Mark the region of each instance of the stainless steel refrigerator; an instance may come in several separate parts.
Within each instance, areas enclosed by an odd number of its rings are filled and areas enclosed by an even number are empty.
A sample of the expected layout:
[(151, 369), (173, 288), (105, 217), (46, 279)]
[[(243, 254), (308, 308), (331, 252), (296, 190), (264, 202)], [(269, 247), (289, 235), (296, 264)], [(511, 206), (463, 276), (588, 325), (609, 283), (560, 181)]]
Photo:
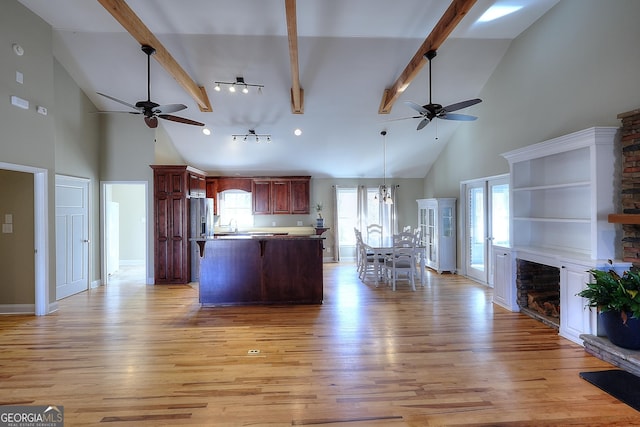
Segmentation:
[[(214, 211), (212, 198), (190, 198), (190, 238), (206, 237), (210, 237), (214, 235)], [(190, 245), (191, 251), (191, 260), (190, 264), (191, 270), (191, 281), (195, 282), (199, 280), (200, 252), (198, 244), (192, 241)]]

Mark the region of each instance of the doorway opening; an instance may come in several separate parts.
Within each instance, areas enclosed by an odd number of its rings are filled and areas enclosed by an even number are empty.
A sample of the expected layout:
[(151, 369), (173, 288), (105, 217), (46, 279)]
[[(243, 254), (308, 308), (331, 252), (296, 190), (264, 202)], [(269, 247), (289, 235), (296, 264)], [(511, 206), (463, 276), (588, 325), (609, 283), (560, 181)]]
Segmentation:
[(102, 182), (103, 252), (103, 283), (108, 285), (126, 281), (127, 282), (149, 283), (147, 272), (148, 249), (147, 192), (147, 182)]
[(56, 309), (56, 303), (49, 303), (49, 264), (48, 235), (49, 231), (48, 220), (48, 170), (34, 167), (0, 162), (0, 169), (30, 173), (34, 175), (34, 256), (35, 299), (33, 311), (35, 315), (45, 315)]

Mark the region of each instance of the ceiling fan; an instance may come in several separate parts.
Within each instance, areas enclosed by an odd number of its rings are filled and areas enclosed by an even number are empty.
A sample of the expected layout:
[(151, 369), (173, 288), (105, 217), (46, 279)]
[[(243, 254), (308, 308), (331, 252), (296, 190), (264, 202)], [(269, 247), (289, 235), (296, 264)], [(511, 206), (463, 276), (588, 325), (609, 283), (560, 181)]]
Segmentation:
[(158, 125), (158, 118), (191, 125), (200, 126), (204, 126), (204, 124), (196, 121), (170, 114), (187, 108), (187, 106), (182, 104), (174, 104), (160, 105), (150, 100), (150, 57), (156, 52), (154, 48), (148, 45), (142, 45), (141, 49), (147, 56), (147, 100), (138, 101), (135, 105), (130, 104), (126, 102), (105, 94), (98, 92), (98, 94), (135, 110), (129, 114), (140, 114), (144, 115), (144, 120), (149, 128), (156, 128)]
[(463, 114), (450, 113), (476, 104), (483, 101), (477, 98), (459, 102), (443, 107), (442, 105), (433, 103), (432, 98), (431, 79), (432, 75), (431, 68), (431, 61), (436, 55), (436, 50), (429, 50), (424, 56), (429, 62), (429, 103), (424, 105), (420, 105), (411, 101), (405, 101), (405, 104), (416, 111), (421, 115), (410, 118), (422, 118), (416, 129), (421, 130), (435, 118), (448, 120), (467, 121), (472, 121), (477, 119), (477, 117)]

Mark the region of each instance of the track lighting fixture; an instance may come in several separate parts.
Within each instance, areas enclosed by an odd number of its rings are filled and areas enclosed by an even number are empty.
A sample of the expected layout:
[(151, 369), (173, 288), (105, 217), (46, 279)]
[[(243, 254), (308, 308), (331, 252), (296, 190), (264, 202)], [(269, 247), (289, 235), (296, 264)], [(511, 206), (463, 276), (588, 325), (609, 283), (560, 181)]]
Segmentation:
[(266, 139), (267, 143), (271, 143), (271, 135), (269, 134), (257, 134), (255, 130), (253, 129), (249, 129), (247, 134), (236, 134), (232, 135), (234, 143), (239, 138), (243, 138), (243, 141), (247, 143), (248, 139), (253, 138), (256, 143), (260, 143), (262, 138)]
[(228, 82), (218, 81), (214, 82), (216, 86), (214, 88), (215, 91), (221, 91), (222, 86), (228, 86), (228, 90), (233, 93), (235, 93), (237, 88), (241, 88), (242, 93), (247, 94), (249, 93), (249, 88), (253, 87), (257, 88), (259, 94), (262, 94), (263, 85), (256, 84), (252, 84), (245, 82), (243, 77), (236, 77), (236, 82)]

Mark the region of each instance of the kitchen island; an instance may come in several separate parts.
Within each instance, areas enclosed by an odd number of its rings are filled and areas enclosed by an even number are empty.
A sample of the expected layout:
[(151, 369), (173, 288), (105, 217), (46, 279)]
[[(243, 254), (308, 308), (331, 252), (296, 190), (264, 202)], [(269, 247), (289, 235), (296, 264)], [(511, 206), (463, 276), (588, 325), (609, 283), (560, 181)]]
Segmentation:
[(272, 235), (230, 235), (194, 239), (200, 247), (200, 267), (199, 300), (202, 305), (296, 304), (321, 304), (323, 300), (322, 238), (318, 236)]

